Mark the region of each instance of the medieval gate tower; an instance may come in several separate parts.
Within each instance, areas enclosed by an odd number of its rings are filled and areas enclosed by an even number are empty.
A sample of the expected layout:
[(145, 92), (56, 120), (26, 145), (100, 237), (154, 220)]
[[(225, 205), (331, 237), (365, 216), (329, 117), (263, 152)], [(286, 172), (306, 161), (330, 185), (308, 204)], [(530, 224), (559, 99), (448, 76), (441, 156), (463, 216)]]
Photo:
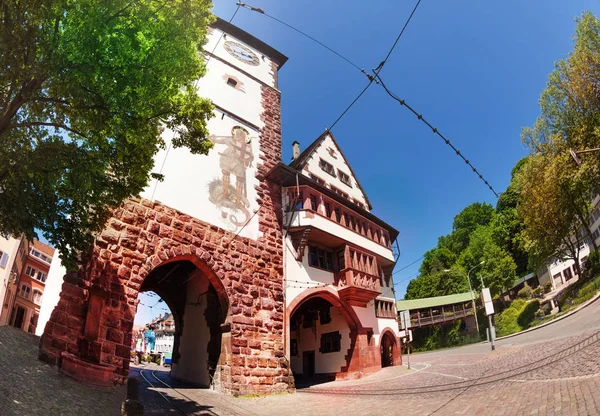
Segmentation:
[[(185, 149), (168, 147), (156, 155), (155, 166), (166, 177), (163, 182), (151, 183), (139, 198), (128, 200), (114, 212), (105, 229), (97, 238), (83, 266), (77, 272), (65, 274), (59, 301), (45, 328), (40, 345), (40, 358), (60, 367), (61, 371), (80, 380), (101, 386), (124, 382), (128, 375), (133, 324), (140, 292), (153, 290), (165, 301), (173, 313), (176, 326), (172, 371), (174, 377), (203, 385), (213, 384), (219, 390), (233, 394), (272, 393), (287, 390), (293, 381), (285, 353), (281, 187), (264, 177), (281, 159), (280, 93), (277, 88), (278, 71), (288, 58), (244, 31), (220, 19), (212, 25), (205, 51), (208, 61), (207, 74), (197, 82), (200, 94), (211, 99), (215, 106), (215, 115), (208, 124), (214, 146), (208, 156), (193, 155)], [(168, 130), (164, 135), (168, 145), (170, 137)]]

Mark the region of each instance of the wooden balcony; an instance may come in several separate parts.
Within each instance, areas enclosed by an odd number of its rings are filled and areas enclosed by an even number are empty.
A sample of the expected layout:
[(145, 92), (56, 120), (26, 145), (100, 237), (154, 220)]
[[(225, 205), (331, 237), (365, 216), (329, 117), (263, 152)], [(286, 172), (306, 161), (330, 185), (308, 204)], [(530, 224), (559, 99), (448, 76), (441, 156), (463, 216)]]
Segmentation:
[(468, 308), (465, 304), (460, 305), (448, 305), (435, 308), (424, 309), (416, 311), (411, 311), (410, 318), (412, 328), (419, 327), (424, 327), (431, 326), (447, 322), (451, 322), (468, 316), (473, 314), (473, 310), (470, 304)]
[(354, 268), (345, 268), (335, 274), (335, 283), (338, 288), (338, 292), (340, 297), (350, 304), (356, 306), (365, 307), (367, 303), (374, 299), (382, 293), (380, 280), (379, 276), (373, 275)]

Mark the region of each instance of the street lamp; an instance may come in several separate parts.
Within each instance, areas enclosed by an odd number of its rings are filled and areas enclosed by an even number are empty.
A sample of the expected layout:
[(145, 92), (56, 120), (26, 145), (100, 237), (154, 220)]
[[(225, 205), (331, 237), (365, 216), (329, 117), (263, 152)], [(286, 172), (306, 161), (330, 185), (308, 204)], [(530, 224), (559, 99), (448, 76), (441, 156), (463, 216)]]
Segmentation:
[[(473, 308), (476, 325), (477, 333), (479, 336), (479, 328), (477, 314), (475, 302), (475, 297), (474, 297), (471, 283), (470, 278), (470, 273), (476, 268), (484, 264), (485, 262), (486, 261), (481, 261), (481, 262), (474, 266), (468, 271), (466, 275), (472, 300), (472, 308)], [(444, 272), (448, 273), (450, 270), (445, 268)]]

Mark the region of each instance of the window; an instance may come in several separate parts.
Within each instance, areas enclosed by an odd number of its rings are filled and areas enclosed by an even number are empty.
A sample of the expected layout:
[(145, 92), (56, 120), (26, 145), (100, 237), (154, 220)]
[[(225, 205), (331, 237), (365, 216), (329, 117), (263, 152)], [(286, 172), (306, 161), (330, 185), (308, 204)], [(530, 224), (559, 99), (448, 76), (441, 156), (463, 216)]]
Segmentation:
[(350, 187), (352, 187), (349, 175), (344, 172), (338, 169), (338, 176), (341, 182), (345, 184)]
[(338, 331), (334, 332), (326, 333), (321, 335), (321, 343), (319, 351), (322, 353), (326, 353), (337, 352), (341, 350), (341, 335)]
[(333, 186), (330, 186), (331, 190), (337, 194), (347, 199), (349, 198), (349, 196), (348, 194)]
[(568, 268), (563, 271), (565, 279), (565, 281), (566, 281), (570, 280), (573, 276), (570, 268)]
[(347, 227), (351, 226), (349, 224), (349, 217), (347, 212), (344, 212), (343, 215), (344, 222)]
[(317, 176), (311, 173), (310, 175), (309, 173), (310, 178), (321, 185), (325, 186), (326, 183), (325, 180), (324, 180)]
[(349, 217), (350, 221), (350, 228), (355, 231), (357, 231), (356, 226), (356, 222), (353, 216), (351, 216)]
[(317, 197), (316, 196), (311, 194), (310, 197), (309, 195), (311, 209), (316, 212), (318, 207), (317, 201)]
[(49, 264), (51, 263), (51, 258), (47, 256), (39, 251), (32, 247), (31, 246), (30, 253), (31, 255)]
[(235, 88), (236, 87), (238, 82), (234, 79), (232, 78), (228, 78), (227, 81), (227, 85), (228, 85)]
[(44, 283), (46, 283), (45, 282), (47, 278), (47, 274), (40, 271), (28, 265), (25, 272), (26, 275)]
[(8, 254), (1, 251), (0, 252), (0, 267), (5, 268), (7, 264), (8, 260)]
[(34, 289), (33, 292), (33, 296), (32, 298), (33, 302), (39, 305), (41, 305), (42, 299), (42, 292), (38, 290)]
[(553, 279), (558, 280), (560, 281), (561, 279), (561, 273), (558, 273), (554, 275), (553, 278)]
[(341, 220), (341, 211), (339, 207), (335, 207), (334, 210), (335, 216), (335, 220), (336, 222), (340, 222)]
[(596, 229), (593, 233), (593, 237), (595, 240), (599, 238), (600, 236), (600, 228)]
[(335, 171), (333, 165), (322, 159), (320, 159), (319, 165), (322, 170), (333, 176), (335, 176)]
[(333, 263), (333, 254), (331, 251), (320, 248), (313, 246), (309, 246), (309, 265), (315, 267), (321, 268), (327, 270), (332, 271), (334, 270)]
[(26, 299), (30, 299), (31, 291), (31, 287), (25, 284), (24, 283), (21, 287), (20, 292), (19, 291), (20, 296)]
[(326, 202), (324, 203), (325, 211), (327, 218), (331, 218), (331, 212), (332, 214), (331, 208), (331, 204), (328, 202)]
[(375, 300), (376, 317), (391, 318), (395, 318), (396, 310), (393, 302), (379, 300)]

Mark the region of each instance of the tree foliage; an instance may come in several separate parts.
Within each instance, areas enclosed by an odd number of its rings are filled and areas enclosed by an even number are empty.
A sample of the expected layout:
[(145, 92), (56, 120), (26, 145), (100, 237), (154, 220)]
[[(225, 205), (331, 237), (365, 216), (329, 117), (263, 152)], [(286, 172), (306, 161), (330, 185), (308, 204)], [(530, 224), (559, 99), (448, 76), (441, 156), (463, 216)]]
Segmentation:
[(531, 150), (530, 162), (520, 175), (523, 199), (519, 212), (525, 223), (526, 244), (534, 259), (540, 260), (551, 255), (574, 259), (579, 270), (578, 256), (581, 243), (584, 238), (597, 248), (589, 226), (589, 219), (592, 211), (591, 200), (598, 192), (598, 184), (600, 180), (600, 152), (580, 154), (581, 166), (577, 166), (570, 154), (570, 149), (577, 151), (600, 147), (600, 21), (587, 11), (577, 21), (574, 49), (566, 59), (558, 61), (540, 98), (540, 114), (533, 127), (524, 129), (522, 138)]
[(26, 0), (1, 2), (0, 10), (0, 149), (0, 232), (33, 236), (38, 229), (63, 253), (72, 253), (88, 244), (92, 233), (101, 228), (111, 208), (118, 206), (125, 198), (139, 193), (147, 184), (155, 153), (164, 143), (160, 136), (164, 126), (174, 131), (173, 146), (186, 146), (192, 153), (205, 154), (211, 147), (206, 126), (208, 118), (212, 116), (212, 104), (199, 96), (193, 84), (205, 71), (200, 49), (206, 41), (207, 27), (214, 19), (209, 10), (211, 2), (203, 0), (174, 0), (170, 1), (142, 0), (129, 1), (53, 0), (46, 2)]

